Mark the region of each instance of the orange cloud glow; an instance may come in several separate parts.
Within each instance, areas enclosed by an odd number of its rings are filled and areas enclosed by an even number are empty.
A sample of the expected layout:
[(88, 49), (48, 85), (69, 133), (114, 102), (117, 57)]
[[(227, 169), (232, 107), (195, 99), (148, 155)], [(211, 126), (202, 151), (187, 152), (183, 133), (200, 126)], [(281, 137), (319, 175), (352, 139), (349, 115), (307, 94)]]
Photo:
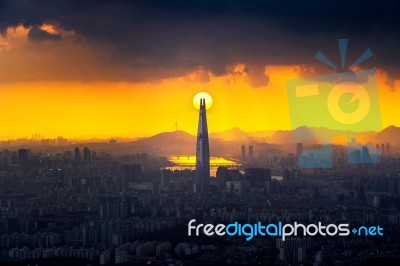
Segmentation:
[[(221, 131), (234, 127), (247, 131), (290, 129), (290, 121), (286, 91), (286, 80), (313, 73), (314, 69), (296, 65), (266, 66), (264, 74), (269, 77), (257, 80), (257, 89), (250, 85), (254, 82), (244, 64), (233, 65), (226, 75), (216, 76), (204, 69), (199, 69), (178, 77), (165, 79), (156, 82), (110, 81), (102, 79), (110, 71), (123, 71), (123, 69), (97, 68), (98, 63), (111, 53), (107, 46), (94, 49), (86, 45), (84, 41), (78, 42), (73, 32), (65, 31), (52, 24), (43, 24), (41, 29), (51, 34), (61, 34), (66, 37), (59, 41), (57, 46), (52, 45), (52, 41), (45, 41), (38, 46), (26, 40), (29, 29), (21, 26), (8, 29), (6, 36), (0, 36), (0, 55), (3, 59), (0, 63), (1, 70), (0, 77), (0, 139), (9, 139), (29, 136), (37, 133), (47, 137), (63, 136), (70, 138), (112, 137), (141, 137), (175, 129), (175, 121), (179, 129), (195, 134), (197, 127), (198, 111), (193, 107), (192, 100), (196, 92), (205, 91), (211, 95), (214, 102), (212, 107), (207, 111), (209, 130), (213, 132)], [(400, 99), (399, 83), (389, 84), (389, 79), (383, 70), (378, 70), (378, 83), (383, 125), (400, 125), (397, 112)], [(77, 80), (66, 79), (63, 73), (75, 74)], [(98, 77), (97, 81), (86, 81), (88, 75), (94, 80)]]

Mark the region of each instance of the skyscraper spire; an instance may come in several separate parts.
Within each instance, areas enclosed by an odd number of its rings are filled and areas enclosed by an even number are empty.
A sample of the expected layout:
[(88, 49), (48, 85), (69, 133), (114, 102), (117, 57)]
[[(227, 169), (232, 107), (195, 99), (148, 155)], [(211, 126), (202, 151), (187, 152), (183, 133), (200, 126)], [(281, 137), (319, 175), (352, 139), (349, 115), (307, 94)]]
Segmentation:
[(200, 104), (199, 117), (197, 138), (196, 155), (196, 172), (195, 176), (196, 186), (196, 192), (201, 194), (208, 193), (210, 189), (210, 161), (209, 146), (208, 133), (206, 113), (206, 106), (205, 99), (200, 99)]

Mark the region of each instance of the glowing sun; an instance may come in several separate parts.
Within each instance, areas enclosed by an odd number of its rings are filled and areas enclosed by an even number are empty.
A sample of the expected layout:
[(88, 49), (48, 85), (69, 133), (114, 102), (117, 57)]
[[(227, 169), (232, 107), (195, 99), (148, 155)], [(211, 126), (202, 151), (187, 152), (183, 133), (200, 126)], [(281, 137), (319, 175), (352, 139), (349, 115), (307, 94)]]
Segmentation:
[(211, 96), (211, 95), (206, 92), (199, 92), (194, 96), (193, 100), (193, 104), (196, 109), (200, 109), (200, 99), (205, 99), (206, 107), (206, 109), (212, 108), (211, 107), (213, 103), (213, 100)]

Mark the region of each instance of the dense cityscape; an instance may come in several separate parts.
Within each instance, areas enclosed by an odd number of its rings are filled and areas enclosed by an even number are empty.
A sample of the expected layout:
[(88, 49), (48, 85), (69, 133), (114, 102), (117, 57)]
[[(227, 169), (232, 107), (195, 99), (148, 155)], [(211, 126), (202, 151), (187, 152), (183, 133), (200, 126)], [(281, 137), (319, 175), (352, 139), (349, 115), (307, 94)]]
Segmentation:
[(400, 33), (400, 1), (386, 0), (343, 1), (203, 0), (84, 0), (0, 0), (0, 266), (195, 265), (348, 266), (400, 266)]
[[(118, 155), (78, 146), (73, 149), (55, 153), (37, 152), (30, 149), (3, 149), (0, 154), (0, 230), (1, 264), (20, 265), (70, 265), (72, 260), (78, 265), (99, 265), (128, 263), (170, 265), (197, 264), (214, 264), (325, 265), (360, 265), (377, 260), (382, 263), (398, 262), (399, 236), (398, 226), (400, 221), (399, 204), (400, 183), (399, 177), (400, 155), (387, 144), (381, 146), (386, 149), (379, 164), (347, 163), (346, 146), (333, 145), (333, 167), (328, 169), (299, 169), (296, 165), (297, 158), (303, 149), (303, 144), (293, 144), (292, 153), (258, 153), (257, 144), (237, 146), (237, 153), (232, 155), (242, 164), (235, 167), (219, 166), (210, 181), (210, 192), (203, 194), (195, 193), (195, 170), (174, 168), (165, 156), (153, 156), (145, 153)], [(187, 235), (187, 223), (192, 219), (205, 223), (254, 222), (312, 222), (336, 223), (345, 222), (354, 225), (381, 225), (384, 229), (384, 236), (365, 237), (361, 236), (337, 237), (291, 237), (285, 241), (275, 237), (257, 237), (247, 242), (245, 237), (225, 238)], [(105, 145), (117, 145), (114, 140)]]

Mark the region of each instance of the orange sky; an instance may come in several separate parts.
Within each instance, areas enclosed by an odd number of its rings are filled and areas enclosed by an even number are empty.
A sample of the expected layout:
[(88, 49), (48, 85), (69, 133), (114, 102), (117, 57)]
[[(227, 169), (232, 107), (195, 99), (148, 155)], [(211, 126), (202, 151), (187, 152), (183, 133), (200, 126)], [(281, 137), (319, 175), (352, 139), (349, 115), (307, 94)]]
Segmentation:
[[(50, 81), (42, 81), (41, 74), (32, 72), (29, 78), (21, 77), (22, 82), (16, 82), (15, 78), (8, 80), (8, 75), (17, 75), (10, 70), (13, 63), (26, 68), (23, 73), (30, 73), (28, 67), (33, 67), (37, 71), (74, 71), (66, 55), (62, 55), (60, 62), (60, 69), (53, 70), (46, 60), (53, 60), (52, 56), (58, 56), (57, 50), (39, 51), (29, 52), (29, 45), (26, 41), (26, 30), (22, 29), (12, 31), (6, 36), (0, 37), (0, 55), (4, 59), (0, 65), (2, 70), (0, 88), (0, 139), (10, 139), (30, 136), (36, 133), (52, 138), (62, 136), (69, 138), (114, 137), (134, 137), (147, 136), (161, 132), (174, 130), (176, 120), (180, 130), (196, 133), (198, 114), (192, 103), (193, 96), (200, 91), (206, 91), (213, 97), (214, 103), (207, 113), (208, 117), (209, 130), (213, 132), (221, 131), (234, 127), (238, 127), (246, 131), (252, 131), (276, 129), (291, 129), (286, 91), (286, 79), (299, 77), (299, 67), (294, 65), (278, 66), (266, 65), (266, 73), (270, 78), (269, 83), (258, 88), (251, 87), (248, 75), (239, 61), (229, 74), (217, 77), (202, 69), (177, 78), (164, 79), (160, 81), (143, 83), (106, 81), (63, 81), (62, 79)], [(388, 80), (384, 71), (378, 71), (378, 82), (383, 126), (394, 125), (400, 126), (398, 103), (400, 102), (400, 90), (389, 89)], [(80, 57), (87, 54), (86, 48), (71, 48), (70, 43), (65, 43), (60, 49), (73, 49)], [(89, 59), (82, 58), (76, 64)], [(66, 32), (67, 37), (74, 33)], [(30, 62), (36, 62), (37, 66)]]
[[(286, 91), (286, 78), (297, 76), (294, 66), (271, 66), (266, 68), (271, 78), (268, 86), (255, 89), (246, 84), (246, 76), (229, 75), (220, 77), (210, 77), (209, 82), (196, 82), (196, 72), (184, 77), (164, 80), (158, 83), (93, 82), (40, 82), (6, 83), (1, 85), (0, 110), (0, 138), (4, 139), (28, 136), (38, 133), (47, 137), (65, 136), (70, 138), (105, 137), (129, 137), (146, 136), (160, 132), (174, 130), (176, 120), (179, 129), (193, 133), (196, 131), (198, 114), (192, 103), (193, 96), (199, 91), (207, 91), (213, 98), (214, 104), (208, 111), (209, 130), (215, 132), (237, 127), (247, 131), (274, 129), (290, 129), (290, 124)], [(384, 81), (384, 75), (379, 74), (379, 87), (383, 125), (400, 125), (397, 112), (400, 92), (389, 90)]]

